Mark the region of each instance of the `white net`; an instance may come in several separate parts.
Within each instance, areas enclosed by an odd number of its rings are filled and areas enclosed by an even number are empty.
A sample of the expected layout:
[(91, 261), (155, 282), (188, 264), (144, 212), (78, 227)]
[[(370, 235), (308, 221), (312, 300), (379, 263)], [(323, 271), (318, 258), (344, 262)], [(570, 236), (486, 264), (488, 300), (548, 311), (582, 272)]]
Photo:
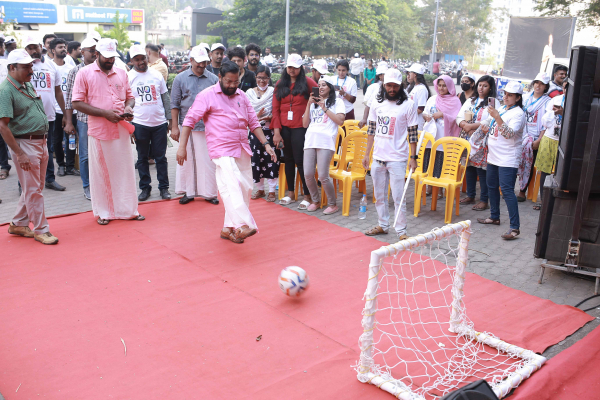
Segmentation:
[(504, 342), (490, 334), (477, 332), (468, 317), (462, 300), (470, 227), (470, 220), (429, 232), (380, 249), (372, 254), (368, 286), (365, 295), (366, 305), (363, 311), (363, 333), (360, 338), (361, 358), (356, 368), (360, 382), (369, 382), (405, 400), (436, 399), (474, 380), (486, 379), (500, 399), (542, 365), (545, 359), (532, 352)]

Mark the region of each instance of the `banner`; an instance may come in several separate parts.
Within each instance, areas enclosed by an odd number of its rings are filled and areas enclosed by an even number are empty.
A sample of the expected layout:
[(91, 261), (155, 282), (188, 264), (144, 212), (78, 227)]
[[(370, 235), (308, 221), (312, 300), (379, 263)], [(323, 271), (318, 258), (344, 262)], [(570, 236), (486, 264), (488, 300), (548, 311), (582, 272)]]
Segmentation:
[(89, 7), (67, 6), (66, 11), (67, 14), (65, 20), (68, 22), (85, 22), (108, 23), (112, 23), (118, 10), (119, 14), (119, 19), (123, 21), (123, 17), (126, 17), (125, 22), (136, 24), (143, 24), (143, 10), (139, 9), (124, 9), (95, 7)]
[(35, 3), (31, 2), (27, 3), (21, 2), (14, 2), (0, 1), (0, 11), (2, 14), (1, 18), (3, 22), (30, 23), (55, 24), (57, 23), (57, 8), (55, 4)]

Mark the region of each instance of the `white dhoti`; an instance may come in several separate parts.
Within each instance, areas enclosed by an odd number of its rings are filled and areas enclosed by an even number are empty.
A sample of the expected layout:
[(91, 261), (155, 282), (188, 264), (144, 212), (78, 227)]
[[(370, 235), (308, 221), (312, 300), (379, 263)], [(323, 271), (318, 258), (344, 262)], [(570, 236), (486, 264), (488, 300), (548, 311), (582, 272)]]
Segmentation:
[(217, 185), (215, 173), (216, 171), (216, 165), (211, 160), (208, 152), (205, 131), (192, 131), (186, 146), (187, 158), (183, 165), (176, 164), (176, 180), (175, 193), (180, 194), (185, 194), (188, 198), (198, 197), (202, 197), (206, 199), (213, 199), (217, 198)]
[(225, 208), (225, 212), (224, 227), (238, 228), (244, 225), (248, 226), (252, 229), (257, 229), (257, 226), (250, 212), (249, 208), (250, 198), (253, 186), (252, 168), (250, 155), (242, 148), (240, 158), (224, 156), (213, 160), (216, 167), (216, 180), (219, 192)]
[(136, 182), (134, 164), (129, 133), (123, 127), (119, 126), (119, 138), (112, 140), (101, 140), (88, 136), (88, 155), (90, 186), (93, 212), (94, 216), (107, 220), (122, 219), (131, 219), (139, 215)]

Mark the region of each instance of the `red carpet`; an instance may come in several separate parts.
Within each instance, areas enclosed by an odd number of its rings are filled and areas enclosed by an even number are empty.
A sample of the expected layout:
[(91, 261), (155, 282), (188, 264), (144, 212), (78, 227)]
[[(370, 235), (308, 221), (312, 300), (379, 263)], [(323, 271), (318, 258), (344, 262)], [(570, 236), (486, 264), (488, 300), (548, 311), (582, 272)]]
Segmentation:
[(514, 400), (527, 400), (531, 399), (542, 400), (596, 400), (600, 399), (600, 349), (600, 327), (597, 327), (583, 339), (549, 360), (543, 368), (522, 384), (514, 393)]
[[(389, 395), (372, 386), (359, 383), (351, 367), (358, 358), (358, 339), (362, 331), (360, 323), (370, 252), (383, 244), (359, 233), (262, 201), (252, 202), (252, 210), (261, 232), (240, 246), (218, 238), (224, 215), (223, 209), (198, 200), (183, 207), (174, 201), (141, 205), (140, 212), (147, 217), (146, 221), (113, 221), (107, 226), (98, 226), (90, 212), (50, 220), (51, 231), (61, 239), (58, 246), (43, 246), (28, 239), (0, 234), (3, 262), (0, 271), (0, 390), (6, 400), (37, 398), (60, 399), (282, 399), (374, 398), (389, 399)], [(504, 340), (539, 352), (569, 335), (592, 318), (573, 307), (556, 305), (469, 273), (465, 291), (468, 314), (477, 329), (493, 332)], [(276, 284), (280, 269), (290, 265), (299, 265), (308, 271), (312, 284), (303, 298), (293, 300), (283, 295)], [(121, 338), (127, 346), (126, 356)]]

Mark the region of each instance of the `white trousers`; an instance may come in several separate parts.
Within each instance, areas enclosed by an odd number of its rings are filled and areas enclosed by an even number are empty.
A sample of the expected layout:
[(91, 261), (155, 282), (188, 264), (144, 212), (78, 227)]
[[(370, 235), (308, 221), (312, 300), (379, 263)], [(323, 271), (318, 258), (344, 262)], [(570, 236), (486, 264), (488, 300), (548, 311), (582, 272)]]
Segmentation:
[[(276, 191), (276, 187), (278, 183), (278, 178), (269, 179), (265, 178), (261, 178), (261, 182), (259, 182), (263, 185), (265, 193), (266, 192), (274, 192)], [(258, 187), (260, 191), (260, 183)]]
[(101, 140), (88, 136), (88, 155), (91, 201), (94, 216), (107, 220), (124, 219), (131, 219), (139, 215), (134, 161), (129, 133), (119, 124), (119, 138), (112, 140)]
[(246, 225), (253, 229), (258, 228), (249, 210), (250, 198), (253, 186), (253, 181), (251, 161), (251, 157), (246, 151), (242, 149), (240, 158), (229, 157), (225, 156), (212, 160), (216, 166), (216, 180), (218, 187), (219, 193), (224, 204), (225, 212), (224, 227), (238, 228), (244, 225)]
[(43, 193), (42, 193), (45, 183), (45, 176), (49, 158), (46, 139), (16, 139), (17, 143), (29, 158), (31, 168), (28, 172), (23, 170), (17, 161), (17, 155), (11, 150), (12, 158), (22, 190), (18, 203), (16, 211), (12, 221), (15, 226), (26, 227), (33, 222), (34, 232), (39, 235), (49, 231), (49, 226), (45, 216)]
[[(405, 182), (405, 178), (407, 162), (387, 162), (385, 166), (374, 160), (371, 166), (371, 172), (376, 200), (376, 208), (378, 215), (378, 221), (380, 226), (387, 231), (390, 226), (390, 217), (388, 199), (388, 184), (391, 188), (391, 192), (395, 206), (395, 212), (392, 218), (391, 225), (394, 222), (395, 216), (399, 209)], [(398, 218), (398, 222), (395, 228), (398, 235), (402, 235), (407, 233), (406, 228), (407, 224), (406, 219), (406, 196), (405, 198)]]
[(192, 131), (188, 140), (186, 148), (187, 154), (187, 159), (183, 165), (176, 164), (176, 180), (175, 193), (180, 194), (184, 194), (188, 197), (202, 197), (208, 199), (217, 199), (216, 166), (211, 160), (209, 156), (206, 140), (206, 136), (204, 131)]

